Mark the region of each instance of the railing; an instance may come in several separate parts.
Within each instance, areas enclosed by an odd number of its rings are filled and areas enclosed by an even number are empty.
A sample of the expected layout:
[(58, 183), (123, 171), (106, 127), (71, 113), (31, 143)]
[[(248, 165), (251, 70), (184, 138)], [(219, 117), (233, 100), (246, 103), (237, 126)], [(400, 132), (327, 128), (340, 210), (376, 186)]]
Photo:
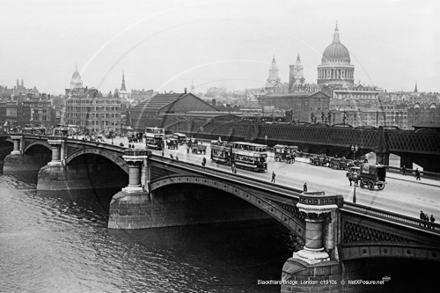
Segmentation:
[(241, 175), (237, 174), (232, 174), (228, 172), (221, 170), (215, 170), (209, 167), (205, 167), (182, 161), (179, 161), (172, 159), (155, 155), (150, 158), (153, 160), (175, 166), (177, 165), (181, 168), (192, 172), (196, 172), (202, 175), (208, 175), (220, 178), (237, 183), (246, 185), (270, 192), (275, 192), (288, 198), (298, 200), (300, 194), (304, 190), (273, 184), (268, 184), (257, 179), (253, 179), (246, 176)]
[(341, 209), (342, 211), (356, 214), (376, 219), (380, 219), (390, 223), (412, 228), (423, 231), (430, 234), (440, 235), (440, 224), (434, 223), (413, 218), (408, 216), (402, 215), (388, 211), (378, 209), (358, 204), (354, 204), (349, 202), (344, 202), (344, 205)]

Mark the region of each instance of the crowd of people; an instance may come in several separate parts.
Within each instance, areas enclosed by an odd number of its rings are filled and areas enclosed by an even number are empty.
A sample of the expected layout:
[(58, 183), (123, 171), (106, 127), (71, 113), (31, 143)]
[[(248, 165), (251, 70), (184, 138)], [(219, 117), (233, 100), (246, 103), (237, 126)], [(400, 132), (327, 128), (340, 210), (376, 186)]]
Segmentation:
[(420, 218), (421, 220), (426, 222), (425, 225), (425, 227), (432, 227), (432, 226), (428, 224), (430, 223), (434, 223), (435, 221), (435, 219), (433, 215), (431, 214), (430, 218), (429, 215), (424, 213), (423, 211), (420, 211)]

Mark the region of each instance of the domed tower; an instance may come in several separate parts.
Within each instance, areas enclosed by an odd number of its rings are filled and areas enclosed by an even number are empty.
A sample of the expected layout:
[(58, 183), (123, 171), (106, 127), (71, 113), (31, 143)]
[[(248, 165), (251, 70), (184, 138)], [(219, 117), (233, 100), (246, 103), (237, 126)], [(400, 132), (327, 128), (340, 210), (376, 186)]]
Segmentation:
[(77, 69), (77, 65), (74, 74), (73, 72), (72, 78), (70, 84), (70, 89), (81, 88), (83, 87), (83, 83), (81, 79), (81, 77)]
[(335, 28), (333, 41), (325, 50), (323, 54), (322, 61), (321, 65), (318, 65), (318, 77), (317, 81), (318, 85), (326, 85), (330, 86), (335, 85), (352, 86), (354, 82), (354, 66), (350, 64), (350, 55), (348, 50), (340, 41), (339, 36), (339, 32), (338, 27), (336, 22), (336, 28)]

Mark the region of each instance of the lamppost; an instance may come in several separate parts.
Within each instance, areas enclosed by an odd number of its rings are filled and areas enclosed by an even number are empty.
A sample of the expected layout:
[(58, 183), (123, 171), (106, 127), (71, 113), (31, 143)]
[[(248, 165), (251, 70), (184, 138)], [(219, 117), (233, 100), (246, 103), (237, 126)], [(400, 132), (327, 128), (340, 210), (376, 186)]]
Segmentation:
[(356, 145), (351, 145), (351, 150), (353, 153), (353, 158), (355, 161), (356, 153), (358, 150), (358, 146)]
[(353, 203), (356, 203), (356, 187), (357, 183), (355, 182), (353, 182), (354, 189), (353, 192)]

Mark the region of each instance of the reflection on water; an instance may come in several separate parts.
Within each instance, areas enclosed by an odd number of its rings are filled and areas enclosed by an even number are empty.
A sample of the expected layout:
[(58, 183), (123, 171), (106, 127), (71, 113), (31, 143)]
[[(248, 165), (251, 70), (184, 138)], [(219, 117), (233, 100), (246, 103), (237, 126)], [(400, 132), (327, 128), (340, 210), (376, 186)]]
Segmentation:
[(274, 220), (164, 228), (144, 230), (107, 230), (108, 208), (111, 198), (118, 190), (110, 190), (71, 192), (36, 192), (36, 173), (30, 174), (0, 175), (0, 229), (1, 283), (3, 292), (279, 292), (279, 286), (257, 286), (257, 279), (280, 279), (282, 265), (294, 249), (294, 238), (279, 224)]

